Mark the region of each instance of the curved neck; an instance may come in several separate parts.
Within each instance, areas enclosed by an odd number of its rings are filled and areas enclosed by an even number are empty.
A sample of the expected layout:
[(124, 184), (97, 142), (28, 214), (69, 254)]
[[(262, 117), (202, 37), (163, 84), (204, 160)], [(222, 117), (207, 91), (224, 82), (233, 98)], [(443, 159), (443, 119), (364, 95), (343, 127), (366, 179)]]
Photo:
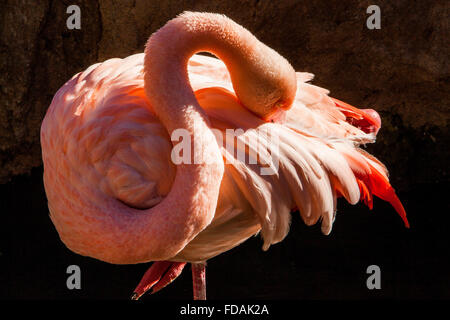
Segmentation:
[[(288, 62), (274, 51), (257, 40), (250, 32), (224, 16), (215, 14), (187, 12), (170, 21), (162, 28), (150, 37), (146, 45), (144, 67), (144, 79), (146, 94), (153, 108), (170, 135), (177, 129), (187, 130), (193, 137), (191, 146), (196, 154), (200, 151), (201, 164), (178, 164), (175, 180), (171, 190), (164, 200), (154, 208), (149, 209), (139, 221), (139, 228), (144, 235), (138, 240), (148, 245), (146, 257), (150, 260), (163, 260), (174, 256), (211, 222), (215, 213), (224, 167), (221, 151), (209, 126), (208, 118), (200, 106), (189, 83), (187, 68), (188, 61), (193, 54), (200, 51), (209, 51), (223, 60), (229, 70), (235, 92), (244, 106), (262, 117), (277, 108), (284, 108), (290, 105), (295, 97), (296, 87), (296, 77), (295, 72)], [(164, 239), (158, 239), (157, 234), (164, 234)]]
[(243, 105), (251, 111), (263, 118), (267, 115), (273, 113), (275, 108), (288, 108), (295, 97), (296, 87), (296, 78), (294, 70), (287, 61), (276, 52), (259, 41), (247, 30), (226, 17), (218, 14), (198, 13), (187, 12), (170, 21), (162, 28), (150, 37), (145, 50), (145, 86), (146, 92), (157, 114), (170, 133), (175, 128), (184, 127), (188, 124), (183, 120), (187, 106), (193, 106), (198, 112), (203, 113), (189, 84), (187, 68), (188, 61), (193, 54), (202, 51), (213, 53), (225, 63), (230, 74), (236, 94)]

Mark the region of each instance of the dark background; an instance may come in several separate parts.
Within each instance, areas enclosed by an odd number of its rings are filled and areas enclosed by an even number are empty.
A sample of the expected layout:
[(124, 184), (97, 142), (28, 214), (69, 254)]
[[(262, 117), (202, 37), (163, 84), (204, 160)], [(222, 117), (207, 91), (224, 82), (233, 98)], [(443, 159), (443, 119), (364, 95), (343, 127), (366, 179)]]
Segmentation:
[[(253, 32), (259, 39), (285, 56), (297, 70), (312, 72), (317, 76), (313, 83), (330, 89), (333, 96), (362, 108), (373, 108), (381, 114), (383, 125), (375, 145), (367, 146), (367, 150), (384, 162), (391, 171), (391, 180), (406, 208), (412, 229), (406, 230), (392, 208), (382, 201), (375, 201), (372, 212), (362, 205), (351, 206), (340, 200), (336, 223), (330, 236), (322, 236), (318, 226), (306, 227), (295, 212), (289, 237), (266, 252), (261, 251), (262, 241), (258, 236), (240, 246), (209, 261), (207, 269), (208, 297), (212, 299), (450, 299), (450, 262), (448, 246), (449, 201), (448, 152), (449, 89), (448, 44), (450, 9), (447, 1), (326, 1), (138, 1), (0, 1), (0, 207), (2, 218), (0, 225), (0, 299), (127, 299), (149, 265), (116, 266), (73, 254), (62, 244), (49, 218), (43, 185), (39, 137), (40, 124), (53, 95), (71, 76), (96, 62), (141, 52), (148, 36), (168, 20), (184, 10), (206, 11), (224, 13)], [(190, 269), (186, 268), (182, 275), (170, 286), (153, 296), (144, 296), (147, 301), (162, 299), (189, 299), (192, 295)], [(82, 290), (66, 289), (66, 268), (72, 264), (80, 265), (82, 275)], [(375, 3), (381, 7), (381, 30), (366, 29), (366, 7)], [(66, 7), (75, 3), (81, 7), (81, 30), (67, 30)], [(368, 290), (366, 268), (373, 264), (381, 266), (382, 290)]]

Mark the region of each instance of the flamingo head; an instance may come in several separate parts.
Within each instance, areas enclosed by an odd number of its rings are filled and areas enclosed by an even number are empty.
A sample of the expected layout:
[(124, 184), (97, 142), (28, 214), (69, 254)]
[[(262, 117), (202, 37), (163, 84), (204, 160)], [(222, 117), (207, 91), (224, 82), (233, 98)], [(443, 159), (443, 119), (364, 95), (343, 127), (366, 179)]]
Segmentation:
[(246, 65), (242, 63), (240, 68), (236, 68), (230, 72), (235, 91), (241, 103), (252, 112), (261, 118), (267, 121), (273, 120), (283, 115), (283, 113), (291, 107), (294, 101), (297, 89), (297, 82), (295, 70), (285, 58), (280, 55), (274, 50), (266, 46), (261, 44), (257, 50), (267, 52), (260, 56), (265, 58), (250, 61), (252, 62)]

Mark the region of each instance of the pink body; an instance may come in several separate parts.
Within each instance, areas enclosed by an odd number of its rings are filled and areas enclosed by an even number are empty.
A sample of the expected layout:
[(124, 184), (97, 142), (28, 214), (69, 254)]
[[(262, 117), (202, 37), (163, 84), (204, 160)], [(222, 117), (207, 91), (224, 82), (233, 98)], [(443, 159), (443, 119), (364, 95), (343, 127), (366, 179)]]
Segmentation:
[[(312, 74), (295, 72), (286, 60), (261, 43), (246, 30), (222, 15), (187, 13), (173, 20), (149, 39), (145, 54), (138, 54), (122, 59), (113, 59), (92, 66), (76, 75), (57, 92), (42, 124), (41, 135), (45, 186), (52, 220), (63, 242), (74, 252), (112, 263), (124, 264), (163, 260), (186, 262), (204, 261), (232, 248), (261, 231), (265, 249), (282, 240), (288, 232), (292, 211), (297, 208), (306, 224), (311, 225), (321, 220), (323, 233), (328, 234), (331, 230), (336, 210), (336, 199), (343, 195), (352, 205), (362, 199), (371, 206), (373, 194), (391, 202), (407, 223), (403, 208), (388, 181), (386, 169), (380, 162), (357, 147), (374, 141), (381, 122), (374, 110), (363, 111), (330, 98), (327, 90), (309, 84)], [(220, 129), (225, 136), (227, 127), (248, 130), (238, 138), (246, 145), (246, 152), (252, 149), (275, 153), (270, 141), (254, 133), (268, 128), (280, 137), (279, 154), (279, 169), (276, 175), (259, 175), (261, 164), (251, 165), (240, 161), (217, 142), (210, 128)], [(177, 128), (183, 128), (199, 137), (192, 142), (201, 146), (208, 164), (174, 165), (170, 156), (172, 148), (171, 133)], [(223, 60), (194, 54), (200, 51), (210, 51)]]

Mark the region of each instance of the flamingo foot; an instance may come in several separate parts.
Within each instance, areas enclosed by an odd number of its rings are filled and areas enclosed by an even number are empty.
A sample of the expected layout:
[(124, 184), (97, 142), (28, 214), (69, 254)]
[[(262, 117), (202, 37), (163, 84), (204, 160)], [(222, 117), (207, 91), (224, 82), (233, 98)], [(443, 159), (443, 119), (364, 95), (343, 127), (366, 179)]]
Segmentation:
[(150, 289), (153, 288), (151, 292), (152, 294), (160, 290), (175, 280), (181, 273), (186, 263), (182, 262), (158, 261), (154, 262), (144, 275), (136, 288), (133, 293), (131, 297), (132, 300), (137, 300), (146, 292)]
[(201, 262), (199, 263), (191, 263), (192, 272), (193, 284), (193, 296), (194, 300), (206, 300), (206, 273), (205, 269), (206, 265), (206, 262)]

